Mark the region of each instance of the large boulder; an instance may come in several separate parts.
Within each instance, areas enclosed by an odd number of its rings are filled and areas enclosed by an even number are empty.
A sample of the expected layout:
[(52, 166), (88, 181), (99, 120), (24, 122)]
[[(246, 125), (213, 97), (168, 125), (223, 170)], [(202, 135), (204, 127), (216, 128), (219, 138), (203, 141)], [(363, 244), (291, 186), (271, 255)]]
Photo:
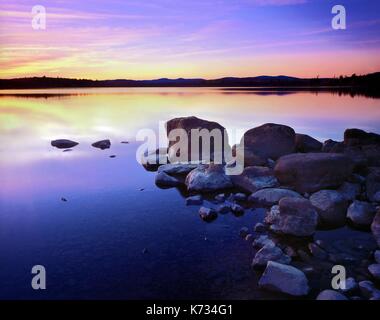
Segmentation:
[(346, 221), (346, 214), (348, 205), (348, 201), (336, 190), (322, 190), (311, 195), (310, 200), (311, 204), (316, 208), (322, 225), (330, 227), (339, 227), (344, 225)]
[(66, 149), (71, 148), (77, 145), (78, 145), (78, 143), (74, 141), (66, 139), (59, 139), (51, 141), (51, 145), (59, 149)]
[(225, 169), (223, 165), (207, 164), (209, 165), (200, 165), (189, 173), (186, 178), (185, 183), (189, 191), (204, 192), (212, 192), (226, 189), (234, 187), (230, 177), (225, 174)]
[(322, 146), (322, 152), (331, 153), (331, 152), (336, 153), (338, 153), (343, 152), (344, 148), (344, 146), (343, 142), (341, 142), (335, 141), (331, 139), (325, 140)]
[(265, 270), (262, 276), (259, 281), (259, 287), (269, 290), (283, 293), (295, 296), (304, 296), (308, 294), (309, 288), (308, 281), (304, 273), (300, 270), (292, 266), (286, 265), (271, 261), (269, 261)]
[(372, 133), (368, 133), (363, 130), (359, 129), (346, 129), (344, 133), (344, 144), (347, 146), (354, 146), (361, 145), (359, 146), (367, 145), (380, 144), (380, 135), (378, 134)]
[(291, 262), (291, 258), (283, 252), (280, 248), (273, 244), (268, 243), (257, 252), (252, 262), (252, 266), (256, 268), (266, 267), (266, 266), (269, 261), (273, 261), (284, 264), (288, 264)]
[(378, 208), (378, 210), (373, 221), (371, 225), (371, 230), (374, 237), (377, 242), (377, 243), (380, 248), (380, 211)]
[(295, 197), (297, 198), (282, 198), (279, 202), (279, 210), (277, 215), (271, 219), (266, 219), (266, 221), (272, 220), (271, 230), (278, 233), (302, 237), (311, 236), (315, 232), (318, 222), (318, 214), (316, 210), (312, 205), (309, 200)]
[(232, 181), (236, 187), (248, 192), (252, 193), (258, 190), (265, 188), (278, 187), (278, 182), (274, 175), (273, 170), (266, 167), (253, 166), (251, 167), (246, 167), (243, 172), (239, 175), (235, 175), (231, 176)]
[(280, 200), (281, 199), (285, 197), (289, 197), (302, 198), (302, 196), (298, 193), (292, 190), (279, 188), (264, 188), (266, 189), (259, 190), (255, 192), (249, 196), (248, 201), (261, 205), (269, 206), (272, 205), (277, 204)]
[(366, 227), (370, 226), (374, 218), (376, 209), (375, 208), (371, 203), (356, 200), (348, 207), (347, 214), (347, 218), (351, 220), (353, 224), (360, 226)]
[(348, 298), (344, 295), (338, 292), (333, 290), (328, 289), (321, 292), (320, 292), (316, 299), (317, 300), (348, 300)]
[(378, 201), (377, 197), (378, 199), (377, 193), (380, 192), (380, 167), (373, 167), (369, 168), (369, 173), (366, 178), (366, 190), (367, 196), (370, 201)]
[(287, 126), (278, 124), (268, 123), (249, 130), (242, 136), (242, 142), (244, 142), (244, 147), (248, 149), (258, 156), (264, 159), (268, 159), (269, 158), (275, 160), (284, 155), (294, 152), (295, 148), (295, 133), (293, 129)]
[(280, 158), (277, 162), (275, 168), (275, 174), (281, 185), (290, 187), (301, 193), (308, 192), (308, 193), (317, 191), (326, 188), (337, 187), (343, 183), (351, 174), (353, 169), (353, 165), (350, 159), (342, 154), (328, 153), (309, 153), (303, 154), (299, 153), (297, 154), (291, 154)]
[(296, 148), (296, 152), (308, 153), (309, 152), (317, 152), (321, 151), (322, 147), (323, 146), (321, 142), (315, 139), (310, 136), (309, 135), (296, 133), (295, 140)]
[(188, 143), (186, 147), (186, 143), (183, 148), (187, 149), (186, 154), (183, 149), (178, 150), (175, 146), (180, 139), (179, 137), (172, 137), (177, 139), (175, 140), (169, 140), (169, 159), (172, 160), (174, 155), (182, 157), (180, 158), (187, 161), (208, 160), (210, 159), (205, 159), (205, 150), (202, 149), (202, 139), (197, 138), (199, 145), (199, 150), (191, 150), (192, 143), (196, 143), (196, 141), (192, 141), (192, 132), (200, 132), (200, 130), (206, 131), (212, 135), (213, 130), (222, 138), (221, 145), (215, 144), (213, 139), (210, 140), (210, 153), (211, 159), (214, 159), (214, 155), (219, 154), (217, 155), (223, 154), (224, 148), (225, 147), (230, 151), (228, 143), (228, 136), (225, 128), (216, 122), (208, 121), (192, 116), (190, 117), (185, 117), (175, 118), (168, 121), (167, 120), (166, 127), (168, 139), (172, 130), (181, 129), (186, 133)]

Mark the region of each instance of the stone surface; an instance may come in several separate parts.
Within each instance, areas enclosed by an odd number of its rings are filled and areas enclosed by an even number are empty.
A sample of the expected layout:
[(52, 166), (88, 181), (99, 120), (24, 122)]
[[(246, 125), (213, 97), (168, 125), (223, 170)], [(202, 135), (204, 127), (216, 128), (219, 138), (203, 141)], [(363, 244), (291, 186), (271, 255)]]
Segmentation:
[(154, 151), (148, 152), (150, 151), (146, 151), (141, 157), (141, 158), (140, 162), (147, 171), (157, 171), (158, 168), (163, 164), (167, 164), (168, 162), (167, 152), (167, 148), (159, 148)]
[(171, 164), (165, 164), (160, 166), (158, 169), (159, 172), (164, 172), (168, 174), (173, 176), (178, 175), (186, 175), (190, 172), (198, 167), (198, 165), (196, 164), (186, 163), (180, 164), (182, 163), (173, 164), (169, 163)]
[(273, 205), (266, 213), (265, 220), (264, 218), (265, 223), (270, 224), (274, 224), (278, 221), (279, 217), (279, 211), (280, 213), (279, 205)]
[(312, 255), (318, 259), (324, 260), (328, 258), (328, 255), (326, 251), (321, 248), (316, 244), (314, 243), (310, 243), (308, 246), (309, 249)]
[(205, 222), (210, 222), (217, 218), (217, 213), (213, 209), (205, 207), (201, 207), (199, 210), (199, 214), (202, 220), (207, 221)]
[(235, 175), (231, 176), (232, 181), (236, 187), (248, 192), (254, 192), (261, 189), (265, 188), (278, 187), (278, 182), (274, 175), (273, 170), (266, 167), (255, 166), (251, 166), (245, 168), (243, 172), (239, 175)]
[(267, 188), (255, 192), (251, 195), (249, 196), (248, 200), (251, 202), (263, 205), (273, 205), (278, 203), (282, 198), (287, 197), (302, 198), (302, 196), (298, 193), (292, 190), (287, 189), (275, 188)]
[(247, 198), (246, 194), (242, 193), (235, 193), (234, 196), (234, 200), (237, 201), (245, 201)]
[(317, 191), (325, 188), (338, 187), (351, 175), (353, 168), (353, 164), (351, 160), (343, 154), (331, 153), (309, 153), (303, 154), (300, 153), (296, 154), (291, 154), (280, 158), (277, 162), (274, 170), (276, 177), (282, 186), (287, 186), (301, 193), (308, 192), (308, 193)]
[(352, 201), (356, 199), (360, 194), (361, 192), (361, 188), (360, 184), (345, 182), (336, 190), (348, 201)]
[(331, 227), (336, 227), (343, 226), (346, 221), (346, 212), (348, 205), (348, 203), (338, 191), (332, 190), (322, 190), (311, 195), (310, 200), (312, 205), (316, 208), (322, 224)]
[(347, 218), (351, 220), (355, 225), (364, 226), (370, 226), (374, 218), (375, 214), (375, 208), (371, 203), (356, 200), (348, 207), (347, 214)]
[(262, 223), (256, 223), (256, 225), (254, 227), (254, 231), (257, 233), (261, 233), (266, 231), (267, 230), (266, 226)]
[(295, 140), (296, 148), (296, 152), (300, 152), (304, 153), (311, 152), (317, 152), (321, 151), (322, 147), (323, 146), (321, 142), (315, 139), (310, 136), (309, 135), (296, 133)]
[(368, 266), (368, 270), (372, 276), (372, 277), (378, 281), (380, 280), (380, 264), (372, 264)]
[(278, 216), (274, 220), (274, 222), (271, 226), (271, 230), (278, 233), (302, 237), (311, 236), (315, 232), (318, 222), (318, 215), (316, 209), (311, 205), (310, 201), (306, 199), (294, 198), (289, 198), (285, 197), (280, 200), (279, 205), (279, 212)]
[(260, 236), (254, 240), (253, 245), (254, 248), (261, 248), (268, 244), (272, 245), (276, 245), (275, 244), (267, 235), (262, 235)]
[(93, 147), (103, 150), (108, 149), (110, 148), (111, 144), (110, 140), (107, 139), (105, 140), (98, 141), (92, 144)]
[(186, 200), (186, 205), (201, 205), (203, 202), (202, 196), (198, 195), (194, 195), (196, 196), (191, 196), (187, 198), (186, 198), (185, 202)]
[(228, 203), (223, 203), (218, 205), (216, 210), (218, 211), (216, 212), (223, 214), (227, 213), (231, 211), (231, 205)]
[(208, 164), (210, 165), (201, 165), (192, 171), (187, 175), (185, 183), (189, 191), (208, 192), (212, 192), (220, 190), (228, 189), (234, 187), (229, 176), (225, 174), (224, 166), (220, 165)]
[(359, 289), (362, 295), (367, 298), (371, 298), (372, 297), (375, 292), (375, 294), (380, 290), (377, 290), (373, 283), (373, 282), (366, 280), (365, 281), (361, 281), (358, 283)]
[(379, 191), (380, 193), (380, 167), (373, 167), (369, 169), (369, 173), (366, 178), (366, 190), (367, 196), (370, 201), (375, 201), (375, 196)]
[(264, 159), (270, 158), (275, 160), (284, 155), (294, 152), (295, 148), (295, 133), (293, 129), (287, 126), (278, 124), (268, 123), (249, 130), (242, 136), (242, 142), (244, 142), (244, 147), (248, 149), (258, 156)]
[(252, 262), (252, 266), (256, 268), (264, 267), (267, 265), (268, 261), (273, 261), (284, 264), (288, 264), (291, 262), (291, 258), (285, 254), (284, 253), (280, 248), (273, 244), (267, 244), (259, 250), (256, 254)]
[(235, 214), (240, 215), (244, 213), (244, 208), (238, 204), (235, 203), (231, 205), (231, 211)]
[(269, 290), (283, 293), (295, 296), (303, 296), (308, 294), (309, 288), (308, 281), (304, 273), (300, 270), (296, 268), (291, 266), (278, 263), (277, 262), (269, 261), (265, 270), (262, 276), (259, 281), (259, 287)]
[(337, 291), (331, 290), (325, 290), (321, 292), (320, 292), (316, 299), (317, 300), (348, 300), (346, 296), (342, 294)]
[(354, 128), (356, 129), (346, 129), (344, 133), (344, 144), (347, 146), (356, 146), (360, 145), (361, 146), (365, 145), (380, 144), (380, 135), (378, 134), (372, 133), (368, 133), (363, 130)]
[(155, 177), (155, 183), (158, 187), (165, 188), (178, 187), (184, 185), (183, 180), (173, 176), (171, 176), (163, 171), (159, 172), (158, 171)]
[(74, 147), (80, 143), (71, 140), (65, 139), (58, 139), (56, 140), (51, 141), (51, 145), (59, 149), (68, 149)]

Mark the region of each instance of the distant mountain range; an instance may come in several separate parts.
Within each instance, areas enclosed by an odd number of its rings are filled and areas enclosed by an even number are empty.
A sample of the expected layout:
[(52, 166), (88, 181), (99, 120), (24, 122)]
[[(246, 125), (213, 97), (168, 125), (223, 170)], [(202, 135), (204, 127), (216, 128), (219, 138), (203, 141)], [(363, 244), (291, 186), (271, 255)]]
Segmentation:
[(0, 89), (30, 89), (53, 88), (94, 87), (263, 87), (289, 88), (302, 87), (311, 87), (315, 88), (322, 87), (353, 87), (376, 92), (380, 92), (380, 72), (370, 74), (357, 76), (357, 75), (346, 77), (341, 76), (337, 78), (299, 78), (281, 75), (279, 76), (266, 76), (246, 77), (242, 78), (236, 77), (227, 77), (209, 80), (199, 78), (187, 79), (182, 78), (174, 79), (170, 79), (164, 78), (152, 80), (132, 80), (126, 79), (104, 80), (75, 79), (65, 78), (41, 77), (18, 78), (12, 79), (0, 79)]

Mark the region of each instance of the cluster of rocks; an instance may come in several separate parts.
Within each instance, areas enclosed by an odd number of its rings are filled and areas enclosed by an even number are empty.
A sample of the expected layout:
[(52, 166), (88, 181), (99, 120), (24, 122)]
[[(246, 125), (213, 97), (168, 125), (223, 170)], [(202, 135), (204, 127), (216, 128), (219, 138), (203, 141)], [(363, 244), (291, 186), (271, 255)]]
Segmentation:
[[(56, 139), (58, 140), (53, 140), (51, 141), (51, 145), (59, 149), (66, 149), (63, 151), (67, 151), (74, 147), (78, 145), (80, 143), (71, 140), (65, 139)], [(103, 150), (108, 149), (111, 147), (111, 143), (109, 139), (104, 140), (98, 141), (92, 144), (93, 147), (96, 148)]]
[[(180, 163), (160, 165), (146, 165), (147, 170), (157, 170), (156, 184), (161, 187), (173, 187), (184, 188), (191, 195), (186, 200), (187, 205), (200, 205), (199, 214), (204, 221), (212, 221), (220, 214), (230, 212), (241, 214), (249, 207), (267, 207), (268, 211), (264, 221), (255, 227), (255, 233), (266, 230), (271, 234), (302, 239), (313, 236), (317, 229), (334, 229), (345, 225), (362, 230), (371, 231), (376, 242), (380, 247), (380, 135), (356, 129), (346, 129), (343, 142), (328, 140), (322, 143), (307, 135), (297, 133), (291, 128), (284, 125), (269, 123), (249, 130), (244, 134), (241, 143), (232, 147), (234, 153), (244, 146), (244, 171), (239, 175), (226, 175), (226, 167), (232, 164), (214, 164)], [(256, 268), (266, 268), (258, 284), (263, 288), (302, 297), (310, 292), (307, 277), (304, 272), (290, 265), (294, 256), (302, 257), (302, 253), (285, 250), (263, 235), (255, 240), (251, 233), (243, 231), (244, 237), (253, 240), (253, 245), (259, 248), (251, 264)], [(188, 133), (193, 129), (224, 129), (221, 125), (194, 117), (170, 119), (167, 124), (167, 131), (178, 128), (185, 129)], [(368, 267), (369, 279), (360, 281), (357, 286), (362, 292), (361, 296), (368, 298), (379, 298), (375, 283), (380, 280), (379, 272), (378, 250), (376, 257)], [(329, 257), (329, 253), (313, 242), (307, 247), (311, 255), (325, 259)], [(317, 299), (343, 299), (345, 292), (336, 292), (328, 289), (319, 295)], [(157, 160), (170, 158), (170, 144), (167, 149), (160, 149), (149, 156)], [(209, 197), (214, 194), (213, 205), (203, 205), (203, 198), (205, 194)], [(223, 194), (227, 190), (233, 191), (229, 197)], [(189, 149), (192, 142), (189, 135)]]

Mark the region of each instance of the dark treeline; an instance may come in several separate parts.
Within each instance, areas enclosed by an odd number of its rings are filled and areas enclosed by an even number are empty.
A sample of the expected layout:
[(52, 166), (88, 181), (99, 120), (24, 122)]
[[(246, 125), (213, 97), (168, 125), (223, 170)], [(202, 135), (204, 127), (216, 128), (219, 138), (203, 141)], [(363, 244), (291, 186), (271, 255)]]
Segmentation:
[(311, 78), (307, 79), (284, 76), (264, 76), (240, 78), (234, 77), (228, 77), (217, 79), (208, 80), (204, 79), (173, 79), (139, 80), (118, 79), (114, 80), (99, 80), (77, 79), (64, 78), (42, 77), (19, 78), (13, 79), (0, 79), (0, 89), (27, 89), (60, 88), (103, 87), (272, 87), (288, 89), (291, 88), (309, 87), (315, 90), (325, 90), (325, 87), (334, 87), (336, 91), (344, 93), (357, 94), (361, 94), (376, 97), (380, 97), (380, 72), (364, 75), (343, 76), (331, 78)]

